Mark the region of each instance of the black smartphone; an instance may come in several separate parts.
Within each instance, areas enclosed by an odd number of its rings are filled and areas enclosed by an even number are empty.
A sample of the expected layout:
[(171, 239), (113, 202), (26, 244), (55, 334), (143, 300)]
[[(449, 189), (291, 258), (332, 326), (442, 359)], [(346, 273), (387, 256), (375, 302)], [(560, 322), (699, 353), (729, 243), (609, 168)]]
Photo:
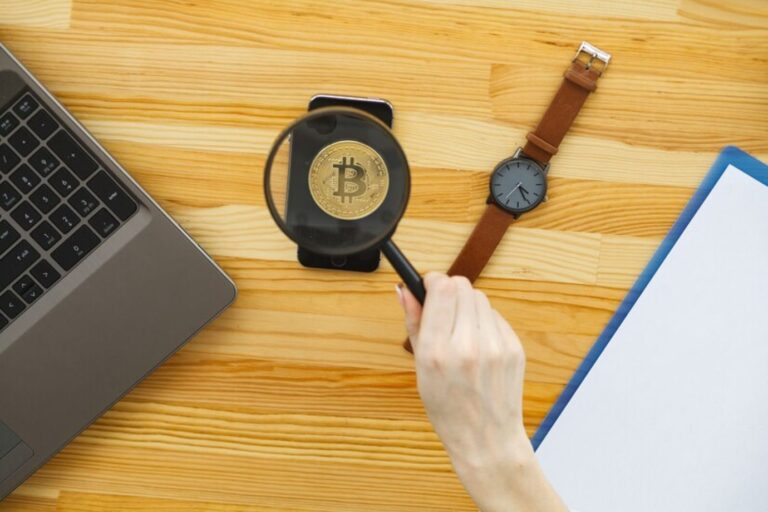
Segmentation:
[[(380, 250), (376, 248), (350, 255), (331, 257), (315, 253), (299, 246), (297, 252), (298, 261), (305, 267), (354, 271), (359, 272), (373, 272), (379, 267), (380, 259)], [(354, 97), (321, 94), (312, 97), (307, 108), (310, 111), (325, 107), (342, 106), (355, 108), (366, 112), (376, 117), (391, 128), (393, 124), (394, 111), (391, 103), (383, 99)], [(301, 147), (294, 138), (292, 142), (292, 147)], [(302, 161), (297, 155), (293, 155), (291, 161)], [(321, 148), (307, 148), (313, 151)], [(300, 137), (300, 133), (293, 135)]]
[(368, 98), (326, 95), (315, 95), (309, 102), (308, 110), (311, 111), (320, 108), (331, 106), (347, 106), (362, 110), (376, 117), (386, 124), (391, 129), (393, 124), (394, 110), (392, 104), (384, 99), (374, 98)]

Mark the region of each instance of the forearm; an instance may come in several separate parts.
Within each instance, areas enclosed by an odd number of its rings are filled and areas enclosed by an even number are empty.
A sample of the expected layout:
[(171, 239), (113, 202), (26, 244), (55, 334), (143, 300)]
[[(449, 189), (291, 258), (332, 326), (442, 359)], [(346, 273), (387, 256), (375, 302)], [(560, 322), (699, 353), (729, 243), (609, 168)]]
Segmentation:
[(517, 436), (509, 448), (499, 450), (493, 460), (481, 461), (466, 461), (459, 456), (453, 461), (456, 471), (465, 487), (482, 512), (567, 512), (567, 508), (549, 483), (536, 459), (528, 438)]
[(404, 289), (400, 297), (406, 313), (406, 326), (416, 354), (417, 385), (428, 416), (450, 457), (458, 476), (482, 512), (565, 512), (566, 508), (543, 474), (524, 429), (522, 414), (522, 403), (525, 368), (525, 354), (519, 339), (507, 321), (490, 305), (487, 296), (473, 289), (466, 278), (432, 274), (425, 276), (427, 296), (423, 309), (413, 295)]

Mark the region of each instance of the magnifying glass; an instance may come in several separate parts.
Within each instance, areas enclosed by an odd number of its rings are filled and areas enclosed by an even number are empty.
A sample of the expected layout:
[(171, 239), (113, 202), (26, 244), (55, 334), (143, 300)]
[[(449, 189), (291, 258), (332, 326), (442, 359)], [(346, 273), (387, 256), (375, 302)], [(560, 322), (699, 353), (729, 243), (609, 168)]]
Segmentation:
[(347, 257), (378, 247), (417, 299), (423, 304), (426, 294), (421, 276), (391, 239), (406, 209), (410, 192), (410, 171), (404, 151), (386, 125), (364, 111), (346, 107), (329, 107), (315, 110), (295, 121), (278, 136), (267, 158), (264, 175), (264, 187), (267, 206), (278, 227), (292, 240), (304, 249), (329, 257)]

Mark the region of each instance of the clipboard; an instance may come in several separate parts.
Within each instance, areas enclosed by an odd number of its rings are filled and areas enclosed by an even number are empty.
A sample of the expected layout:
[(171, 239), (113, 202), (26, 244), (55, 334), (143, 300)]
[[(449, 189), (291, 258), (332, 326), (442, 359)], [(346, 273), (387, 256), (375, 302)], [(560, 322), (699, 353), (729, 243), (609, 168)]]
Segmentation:
[[(699, 187), (665, 238), (645, 269), (634, 284), (610, 321), (582, 362), (558, 399), (532, 438), (532, 443), (540, 459), (545, 458), (550, 467), (558, 467), (558, 457), (563, 461), (562, 466), (572, 466), (576, 464), (568, 457), (575, 456), (588, 457), (590, 453), (604, 460), (615, 461), (610, 453), (605, 452), (611, 450), (616, 451), (616, 440), (609, 435), (603, 439), (595, 440), (596, 434), (585, 434), (584, 429), (592, 420), (596, 425), (599, 419), (583, 419), (590, 406), (598, 404), (586, 404), (584, 396), (594, 396), (598, 394), (586, 391), (574, 401), (575, 395), (579, 395), (582, 386), (591, 373), (611, 342), (646, 290), (665, 262), (688, 227), (696, 217), (708, 197), (724, 175), (729, 176), (733, 175), (733, 168), (743, 173), (764, 186), (768, 189), (768, 166), (734, 146), (724, 148)], [(612, 508), (616, 510), (636, 510), (627, 502), (620, 502), (614, 495), (612, 503), (608, 504), (608, 500), (597, 497), (593, 499), (586, 497), (589, 493), (576, 490), (571, 493), (581, 497), (569, 503), (569, 497), (566, 492), (563, 497), (569, 505), (581, 509), (600, 512)], [(706, 510), (768, 510), (768, 508), (754, 508), (754, 502), (759, 502), (761, 507), (768, 505), (768, 494), (764, 496), (749, 496), (743, 499), (754, 499), (752, 503), (738, 502), (738, 507), (734, 508), (734, 504), (730, 502), (717, 504)], [(566, 413), (568, 426), (560, 427), (556, 436), (557, 440), (548, 441), (552, 432), (559, 420), (563, 422), (564, 412), (575, 401), (579, 403), (573, 407)], [(610, 355), (613, 361), (617, 359), (613, 356), (626, 346), (626, 331), (632, 327), (628, 327), (622, 331), (622, 347), (612, 347)], [(645, 509), (638, 508), (637, 510), (668, 510), (658, 505), (664, 501), (654, 502), (650, 499), (645, 505)], [(601, 383), (606, 384), (599, 376), (593, 376), (585, 387), (588, 390), (592, 390)], [(755, 232), (754, 236), (759, 237), (763, 246), (768, 246), (768, 230)], [(763, 262), (768, 266), (768, 254), (762, 254), (755, 255), (743, 255), (753, 260)], [(696, 425), (684, 425), (678, 430), (682, 433), (696, 433)], [(637, 365), (643, 365), (644, 361), (640, 360), (627, 363), (625, 358), (624, 363), (627, 368), (633, 368)], [(582, 446), (576, 447), (578, 443), (584, 444), (585, 440), (595, 444), (591, 452)], [(651, 421), (673, 421), (677, 411), (667, 417), (651, 419)], [(768, 443), (761, 443), (755, 449), (768, 454)], [(616, 462), (617, 467), (622, 472), (627, 471), (627, 478), (631, 478), (631, 468), (625, 468)], [(768, 420), (768, 405), (766, 405), (766, 413), (761, 412), (761, 422)], [(641, 486), (648, 483), (653, 477), (645, 479), (641, 477), (637, 485)], [(661, 279), (669, 279), (668, 268), (664, 268)], [(680, 475), (680, 485), (686, 485), (686, 475)], [(715, 375), (701, 376), (701, 382), (706, 382), (705, 378), (716, 379)], [(764, 361), (766, 378), (768, 384), (768, 360)], [(601, 375), (605, 375), (605, 363), (599, 366)], [(651, 299), (647, 299), (642, 306), (647, 309), (654, 306), (646, 307)], [(644, 488), (643, 493), (653, 492), (653, 488)], [(768, 474), (768, 462), (761, 473)], [(592, 485), (597, 489), (600, 484), (591, 482), (587, 485)], [(765, 221), (761, 220), (760, 229), (767, 225)], [(547, 457), (542, 457), (541, 451), (548, 451)], [(687, 455), (682, 452), (673, 456), (684, 457)], [(738, 425), (738, 418), (727, 421), (733, 421), (734, 425)], [(671, 260), (679, 259), (679, 251)], [(674, 446), (674, 439), (669, 439), (670, 446)], [(598, 409), (610, 407), (603, 403)], [(688, 382), (690, 376), (686, 374), (684, 382)], [(704, 510), (701, 508), (684, 508), (691, 510)], [(587, 476), (581, 476), (570, 480), (581, 478), (587, 480)], [(725, 296), (723, 300), (737, 300)], [(757, 204), (764, 204), (768, 202), (760, 200)], [(686, 245), (691, 238), (689, 234), (686, 239)], [(631, 406), (623, 406), (626, 410), (631, 410)], [(618, 383), (622, 377), (614, 377)], [(547, 450), (540, 449), (545, 443)], [(759, 197), (768, 199), (768, 194)], [(692, 356), (696, 356), (695, 351), (690, 351)], [(684, 370), (693, 375), (693, 370)], [(633, 322), (627, 323), (638, 324), (633, 317)], [(727, 192), (719, 192), (716, 197)], [(768, 303), (765, 308), (768, 316)], [(655, 285), (657, 289), (659, 281), (657, 280)], [(763, 294), (760, 292), (759, 298), (763, 298)], [(749, 475), (740, 475), (747, 479)], [(738, 489), (738, 484), (734, 484), (734, 488)], [(733, 471), (738, 474), (738, 467)], [(663, 353), (657, 357), (664, 358)], [(558, 487), (558, 482), (554, 481), (555, 486)], [(757, 389), (755, 393), (763, 393)], [(759, 441), (756, 434), (754, 440)], [(607, 433), (601, 431), (601, 436)], [(573, 446), (568, 444), (573, 440)], [(686, 407), (683, 403), (679, 407)], [(628, 494), (634, 492), (629, 489)], [(570, 479), (561, 475), (561, 478)], [(642, 498), (635, 501), (644, 501)], [(635, 378), (630, 375), (628, 379)], [(628, 401), (633, 398), (628, 396)], [(686, 441), (681, 441), (684, 446)], [(575, 417), (579, 419), (571, 421)], [(627, 487), (632, 488), (630, 483)], [(567, 437), (573, 435), (572, 439)], [(735, 474), (734, 479), (739, 475)]]

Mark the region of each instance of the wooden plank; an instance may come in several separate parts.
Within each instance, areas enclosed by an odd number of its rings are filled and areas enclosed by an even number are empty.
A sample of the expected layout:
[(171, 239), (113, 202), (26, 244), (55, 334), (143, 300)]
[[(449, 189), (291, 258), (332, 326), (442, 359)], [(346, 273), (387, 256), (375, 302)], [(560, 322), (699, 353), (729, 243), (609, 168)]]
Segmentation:
[[(589, 233), (572, 233), (521, 227), (513, 230), (514, 236), (506, 237), (484, 275), (491, 276), (507, 275), (517, 279), (544, 280), (574, 283), (592, 283), (596, 281), (597, 265), (599, 257), (600, 236)], [(295, 245), (276, 228), (266, 208), (242, 206), (230, 206), (212, 209), (191, 209), (169, 205), (169, 210), (207, 249), (212, 255), (220, 257), (295, 260)], [(471, 226), (408, 219), (401, 222), (396, 235), (398, 243), (420, 268), (447, 269), (453, 257), (457, 254), (471, 230)], [(429, 247), (422, 244), (426, 238), (430, 241)]]
[[(673, 0), (656, 0), (641, 2), (618, 2), (611, 0), (596, 0), (576, 3), (565, 0), (555, 0), (547, 2), (541, 2), (537, 0), (521, 0), (515, 2), (513, 8), (525, 12), (536, 12), (561, 15), (583, 16), (629, 18), (664, 20), (674, 21), (677, 17), (677, 2)], [(446, 4), (480, 8), (487, 8), (510, 9), (510, 3), (506, 0), (426, 0), (427, 2), (442, 5)]]
[(276, 510), (298, 512), (310, 510), (305, 508), (301, 509), (295, 508), (290, 509), (261, 506), (226, 504), (211, 502), (198, 502), (194, 501), (145, 497), (73, 492), (63, 492), (59, 502), (57, 512), (99, 512), (107, 510), (111, 512), (132, 512), (150, 510), (157, 512), (258, 512), (267, 512)]
[(366, 466), (340, 458), (296, 457), (236, 453), (231, 451), (205, 452), (193, 449), (169, 449), (163, 442), (121, 440), (119, 436), (100, 437), (88, 431), (34, 476), (33, 482), (70, 489), (75, 482), (79, 493), (103, 493), (103, 489), (110, 489), (111, 494), (233, 504), (250, 504), (282, 509), (337, 510), (361, 511), (382, 510), (382, 501), (389, 507), (404, 510), (444, 510), (471, 509), (471, 503), (451, 470), (447, 457), (437, 449), (432, 457), (441, 467), (431, 470), (419, 467), (390, 467), (385, 465), (366, 471)]

